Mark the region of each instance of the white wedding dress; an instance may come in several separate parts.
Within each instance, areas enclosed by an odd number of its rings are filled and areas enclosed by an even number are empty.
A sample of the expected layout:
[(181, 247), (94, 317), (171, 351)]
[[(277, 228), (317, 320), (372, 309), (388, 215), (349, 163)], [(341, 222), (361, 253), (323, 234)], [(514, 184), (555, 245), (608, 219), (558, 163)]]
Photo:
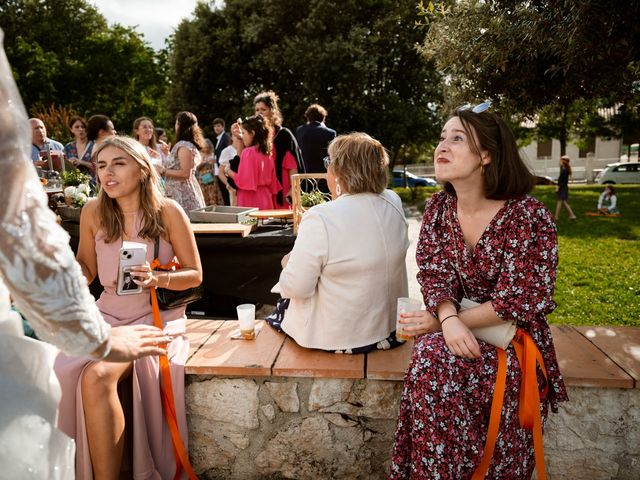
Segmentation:
[[(0, 29), (0, 479), (74, 479), (74, 445), (72, 440), (56, 429), (57, 411), (61, 391), (52, 367), (58, 349), (72, 355), (88, 355), (99, 347), (110, 334), (110, 327), (102, 318), (69, 245), (69, 235), (56, 223), (54, 215), (47, 206), (47, 199), (29, 156), (31, 133), (26, 113), (14, 82), (8, 62), (1, 44), (4, 34)], [(27, 318), (43, 342), (24, 337), (20, 316), (11, 310), (9, 293), (19, 311)]]

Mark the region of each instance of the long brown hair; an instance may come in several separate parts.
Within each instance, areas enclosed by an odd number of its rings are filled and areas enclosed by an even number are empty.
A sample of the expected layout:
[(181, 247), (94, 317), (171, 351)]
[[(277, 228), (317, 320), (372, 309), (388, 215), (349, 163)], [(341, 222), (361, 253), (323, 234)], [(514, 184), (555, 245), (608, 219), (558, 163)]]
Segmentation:
[(572, 169), (570, 163), (570, 157), (565, 155), (560, 157), (560, 165), (561, 169), (565, 169), (570, 177), (572, 174)]
[[(479, 154), (483, 150), (489, 151), (491, 162), (485, 165), (483, 178), (485, 197), (489, 199), (506, 200), (519, 197), (530, 192), (534, 185), (534, 177), (521, 158), (519, 154), (514, 135), (509, 128), (500, 117), (487, 111), (476, 113), (469, 109), (459, 108), (454, 111), (450, 118), (455, 116), (459, 118), (470, 140), (472, 152)], [(456, 193), (453, 187), (448, 181), (445, 185), (445, 190), (450, 193)]]
[(188, 141), (194, 144), (198, 150), (202, 150), (204, 146), (204, 137), (198, 123), (196, 115), (191, 112), (184, 111), (178, 113), (176, 117), (177, 126), (176, 135), (176, 142), (183, 140)]
[(254, 115), (256, 116), (247, 117), (242, 121), (241, 125), (244, 130), (247, 130), (254, 134), (252, 146), (257, 145), (259, 151), (266, 155), (271, 155), (273, 145), (268, 125), (262, 115)]
[(151, 124), (153, 130), (153, 134), (149, 141), (149, 148), (155, 150), (157, 147), (155, 131), (155, 126), (153, 122), (149, 117), (144, 116), (138, 118), (134, 120), (133, 125), (133, 130), (132, 134), (135, 139), (139, 141), (139, 137), (137, 133), (137, 130), (143, 121), (149, 121)]
[[(120, 149), (135, 160), (140, 167), (142, 174), (139, 191), (140, 195), (140, 207), (142, 214), (142, 227), (139, 233), (140, 237), (154, 240), (166, 232), (162, 219), (163, 196), (160, 189), (160, 178), (156, 170), (152, 167), (150, 158), (144, 146), (133, 138), (122, 136), (115, 136), (107, 139), (97, 147), (95, 154), (97, 159), (103, 149), (110, 146)], [(99, 220), (100, 226), (105, 230), (105, 243), (110, 243), (121, 238), (124, 233), (124, 218), (123, 213), (117, 201), (111, 198), (101, 189), (97, 196)]]

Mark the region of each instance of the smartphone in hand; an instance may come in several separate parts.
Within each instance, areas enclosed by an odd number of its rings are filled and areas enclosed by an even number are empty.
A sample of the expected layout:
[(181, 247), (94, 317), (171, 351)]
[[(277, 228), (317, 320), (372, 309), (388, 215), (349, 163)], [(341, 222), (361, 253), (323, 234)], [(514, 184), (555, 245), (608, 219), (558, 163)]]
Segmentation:
[(147, 248), (146, 244), (135, 242), (123, 241), (119, 256), (119, 262), (117, 284), (116, 291), (117, 295), (125, 295), (138, 294), (142, 292), (143, 288), (134, 282), (131, 271), (133, 267), (143, 265), (146, 260), (146, 252)]

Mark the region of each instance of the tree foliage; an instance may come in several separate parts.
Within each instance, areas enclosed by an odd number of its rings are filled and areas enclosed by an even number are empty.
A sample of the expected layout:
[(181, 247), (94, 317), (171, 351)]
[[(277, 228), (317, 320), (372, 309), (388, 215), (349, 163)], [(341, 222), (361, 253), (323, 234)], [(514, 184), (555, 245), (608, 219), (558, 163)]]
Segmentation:
[(165, 83), (158, 57), (154, 51), (135, 30), (117, 25), (109, 27), (105, 19), (87, 0), (4, 0), (0, 13), (0, 26), (5, 32), (5, 49), (26, 108), (32, 115), (49, 110), (55, 103), (85, 116), (100, 113), (110, 116), (119, 130), (128, 132), (135, 118), (142, 115), (156, 117), (163, 114)]
[(424, 30), (415, 26), (416, 12), (414, 0), (292, 0), (285, 2), (274, 0), (229, 0), (221, 8), (201, 3), (196, 8), (193, 20), (183, 21), (173, 36), (169, 60), (171, 84), (169, 109), (174, 112), (185, 108), (194, 111), (205, 125), (218, 115), (229, 121), (253, 111), (251, 103), (254, 95), (265, 89), (272, 89), (279, 94), (286, 125), (293, 127), (303, 122), (303, 112), (309, 104), (317, 102), (329, 109), (328, 124), (340, 132), (363, 130), (381, 140), (394, 156), (406, 151), (409, 144), (419, 145), (435, 137), (439, 120), (436, 109), (441, 100), (440, 79), (432, 62), (422, 59), (416, 48), (424, 37)]
[[(640, 55), (639, 1), (628, 2), (623, 9), (616, 0), (553, 0), (496, 0), (490, 1), (465, 0), (455, 1), (429, 2), (428, 6), (422, 5), (422, 13), (431, 27), (422, 46), (426, 58), (434, 59), (450, 81), (450, 103), (491, 97), (505, 112), (524, 114), (540, 123), (543, 132), (552, 133), (564, 143), (571, 127), (578, 129), (589, 116), (593, 117), (597, 107), (625, 104), (637, 110), (639, 84), (638, 79)], [(589, 102), (592, 109), (583, 108)]]

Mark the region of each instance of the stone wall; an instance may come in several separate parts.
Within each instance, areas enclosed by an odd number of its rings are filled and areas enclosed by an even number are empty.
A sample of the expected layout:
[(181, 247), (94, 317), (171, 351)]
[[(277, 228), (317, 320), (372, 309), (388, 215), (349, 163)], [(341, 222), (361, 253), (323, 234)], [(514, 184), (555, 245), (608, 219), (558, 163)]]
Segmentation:
[[(199, 375), (187, 375), (186, 399), (190, 436), (190, 453), (194, 468), (201, 479), (384, 479), (388, 468), (402, 383), (393, 381), (266, 377), (246, 378), (224, 378)], [(545, 433), (545, 441), (548, 473), (551, 479), (640, 479), (640, 390), (571, 388), (569, 392), (572, 401), (563, 407), (559, 415), (552, 415)]]

